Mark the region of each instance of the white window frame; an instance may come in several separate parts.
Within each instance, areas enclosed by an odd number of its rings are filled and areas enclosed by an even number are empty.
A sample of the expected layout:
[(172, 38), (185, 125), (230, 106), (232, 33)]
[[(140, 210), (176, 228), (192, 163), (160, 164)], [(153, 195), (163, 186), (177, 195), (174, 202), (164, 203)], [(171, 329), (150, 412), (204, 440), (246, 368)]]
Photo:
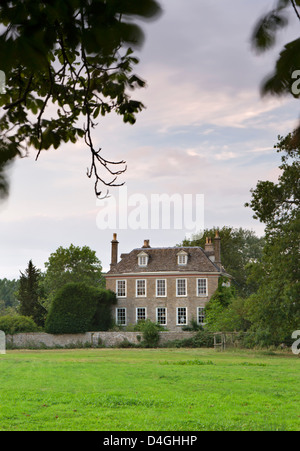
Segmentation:
[[(187, 297), (187, 279), (185, 278), (180, 278), (176, 279), (176, 297)], [(179, 294), (179, 289), (177, 288), (179, 288), (178, 284), (179, 286), (179, 281), (185, 281), (185, 294)]]
[[(208, 279), (206, 278), (197, 278), (196, 283), (196, 290), (197, 296), (202, 297), (207, 297), (208, 295)], [(200, 288), (199, 283), (200, 279), (202, 282), (204, 279), (205, 283), (205, 293), (200, 293)], [(202, 286), (201, 288), (203, 288)]]
[[(197, 310), (197, 324), (200, 325), (204, 325), (205, 323), (205, 307), (198, 307)], [(200, 321), (200, 316), (203, 317), (203, 321)], [(202, 313), (199, 312), (202, 311)]]
[(183, 266), (187, 265), (188, 257), (187, 253), (185, 251), (181, 251), (181, 252), (177, 254), (177, 261), (178, 265)]
[(187, 263), (187, 255), (185, 255), (181, 254), (183, 255), (178, 255), (178, 265), (186, 265)]
[[(118, 307), (120, 308), (116, 308), (116, 324), (120, 326), (126, 326), (127, 324), (127, 309), (123, 307), (122, 308)], [(124, 323), (119, 323), (119, 311), (120, 311), (123, 310), (124, 312)]]
[[(167, 324), (167, 308), (165, 307), (157, 307), (156, 310), (156, 322), (161, 325), (164, 326), (168, 325)], [(164, 310), (165, 312), (165, 323), (163, 323), (159, 322), (159, 315), (158, 317), (159, 310)]]
[[(137, 279), (136, 282), (136, 297), (146, 297), (147, 295), (147, 280), (145, 279)], [(145, 286), (144, 285), (145, 293), (143, 294), (138, 294), (138, 282), (144, 282)]]
[[(147, 317), (147, 308), (145, 307), (137, 307), (136, 310), (136, 323), (138, 323), (140, 321), (145, 319), (146, 321)], [(145, 318), (141, 319), (138, 318), (138, 311), (140, 310), (144, 310), (145, 314), (145, 316), (144, 314)]]
[[(178, 326), (182, 326), (187, 325), (188, 317), (188, 312), (187, 307), (177, 307), (176, 310), (176, 325)], [(185, 312), (184, 317), (185, 315), (185, 322), (179, 322), (179, 312), (180, 310), (184, 310)]]
[[(121, 279), (116, 281), (116, 294), (118, 298), (126, 298), (127, 296), (127, 280), (125, 279)], [(123, 295), (119, 295), (119, 286), (117, 285), (121, 282), (125, 282), (124, 290), (125, 294)]]
[[(167, 297), (167, 280), (165, 279), (156, 279), (156, 297)], [(158, 294), (158, 282), (160, 282), (163, 281), (164, 283), (164, 290), (165, 294)]]
[(148, 265), (148, 261), (149, 257), (147, 253), (142, 253), (138, 255), (138, 265), (141, 267), (146, 267)]

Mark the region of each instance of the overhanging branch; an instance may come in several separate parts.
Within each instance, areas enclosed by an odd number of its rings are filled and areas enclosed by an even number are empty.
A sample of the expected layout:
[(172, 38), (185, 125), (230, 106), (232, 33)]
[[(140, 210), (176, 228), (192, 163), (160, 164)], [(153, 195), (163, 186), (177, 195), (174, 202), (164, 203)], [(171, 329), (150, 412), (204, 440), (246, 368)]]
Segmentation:
[(292, 5), (299, 20), (300, 20), (300, 15), (297, 8), (294, 0), (291, 0)]

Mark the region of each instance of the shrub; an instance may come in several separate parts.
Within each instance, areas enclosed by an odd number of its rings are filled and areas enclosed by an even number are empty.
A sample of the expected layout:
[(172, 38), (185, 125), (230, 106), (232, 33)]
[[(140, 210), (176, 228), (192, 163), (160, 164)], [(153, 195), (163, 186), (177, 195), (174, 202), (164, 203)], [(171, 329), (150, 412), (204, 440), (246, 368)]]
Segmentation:
[(126, 327), (126, 331), (142, 332), (142, 335), (137, 335), (137, 339), (140, 344), (135, 346), (147, 347), (145, 348), (153, 347), (157, 347), (159, 342), (159, 331), (165, 330), (165, 328), (156, 323), (155, 323), (148, 319), (145, 320), (141, 320), (136, 324), (131, 324)]
[(154, 323), (149, 320), (148, 320), (141, 322), (139, 325), (140, 329), (143, 334), (143, 341), (142, 345), (146, 347), (152, 348), (153, 347), (157, 347), (159, 342), (159, 331), (162, 329), (158, 325)]
[(110, 329), (113, 324), (113, 320), (111, 306), (112, 305), (117, 303), (117, 299), (116, 295), (113, 291), (104, 289), (98, 289), (96, 310), (92, 320), (91, 326), (91, 330), (96, 331), (106, 331)]
[(192, 341), (192, 346), (195, 347), (202, 347), (209, 348), (214, 346), (214, 341), (213, 334), (207, 331), (203, 330), (201, 331), (200, 331), (191, 339)]
[(8, 316), (4, 316), (0, 317), (0, 328), (4, 333), (9, 335), (13, 335), (17, 333), (36, 332), (40, 329), (38, 327), (31, 317), (24, 316), (18, 315)]
[(182, 327), (182, 331), (199, 331), (203, 330), (203, 326), (200, 324), (198, 324), (197, 319), (193, 318), (192, 318), (189, 325), (185, 326)]
[(45, 326), (46, 332), (54, 334), (80, 333), (84, 333), (90, 330), (106, 330), (109, 328), (111, 321), (110, 304), (115, 302), (115, 295), (111, 292), (102, 289), (89, 286), (83, 283), (69, 283), (60, 289), (57, 293), (51, 304)]
[(214, 343), (213, 334), (207, 331), (201, 330), (200, 329), (193, 337), (180, 340), (175, 340), (166, 344), (166, 347), (172, 347), (179, 348), (183, 347), (200, 348), (210, 348), (214, 346)]

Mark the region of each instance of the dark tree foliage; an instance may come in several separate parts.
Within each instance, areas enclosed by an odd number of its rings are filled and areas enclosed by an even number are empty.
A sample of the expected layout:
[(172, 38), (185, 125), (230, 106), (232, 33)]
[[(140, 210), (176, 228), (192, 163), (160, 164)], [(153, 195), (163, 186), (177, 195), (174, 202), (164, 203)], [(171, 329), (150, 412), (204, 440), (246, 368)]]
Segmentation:
[[(75, 143), (78, 139), (83, 139), (91, 153), (91, 164), (88, 170), (88, 177), (95, 176), (95, 193), (101, 195), (103, 185), (114, 186), (118, 175), (126, 169), (124, 161), (108, 161), (101, 153), (101, 149), (94, 147), (93, 134), (98, 116), (104, 116), (113, 111), (122, 116), (124, 121), (131, 124), (135, 122), (135, 115), (145, 107), (141, 102), (131, 99), (129, 91), (145, 86), (145, 82), (133, 72), (135, 66), (140, 61), (133, 55), (133, 49), (142, 44), (145, 35), (137, 21), (156, 18), (161, 10), (156, 0), (48, 0), (40, 2), (29, 0), (0, 1), (0, 68), (6, 75), (5, 93), (0, 95), (0, 105), (4, 112), (0, 118), (0, 194), (7, 194), (6, 165), (17, 156), (26, 155), (30, 147), (36, 149), (38, 158), (42, 150), (56, 149), (64, 143), (69, 142)], [(101, 174), (102, 167), (110, 174), (109, 181)]]
[(251, 267), (261, 260), (264, 243), (264, 238), (258, 238), (253, 231), (240, 228), (236, 228), (226, 226), (219, 228), (205, 229), (203, 234), (201, 237), (197, 237), (197, 235), (190, 240), (184, 240), (181, 245), (186, 246), (201, 246), (204, 250), (205, 246), (206, 238), (213, 238), (218, 230), (221, 240), (221, 258), (222, 264), (227, 272), (233, 277), (238, 294), (245, 296), (249, 295), (256, 290), (255, 283), (248, 284), (247, 280), (249, 273)]
[(279, 143), (273, 147), (281, 154), (282, 163), (279, 167), (281, 174), (277, 183), (266, 181), (258, 181), (256, 188), (252, 190), (252, 198), (251, 203), (245, 205), (251, 207), (255, 214), (254, 218), (266, 224), (268, 236), (272, 235), (273, 231), (279, 228), (283, 225), (289, 223), (292, 218), (299, 213), (300, 203), (300, 142), (297, 141), (296, 136), (297, 130), (285, 137), (279, 137)]
[(18, 305), (18, 301), (16, 297), (16, 292), (18, 288), (20, 282), (14, 279), (12, 281), (5, 278), (4, 279), (0, 279), (0, 301), (3, 301), (4, 303), (5, 308), (10, 307), (15, 307)]
[(89, 286), (104, 287), (105, 283), (102, 273), (102, 268), (100, 260), (96, 257), (96, 252), (92, 250), (87, 246), (82, 247), (71, 244), (68, 248), (59, 247), (55, 252), (51, 254), (48, 260), (45, 264), (46, 270), (43, 281), (43, 285), (47, 299), (47, 305), (51, 302), (58, 290), (68, 283), (81, 281), (82, 282)]
[(41, 289), (39, 284), (41, 277), (41, 273), (33, 264), (31, 260), (30, 260), (27, 268), (23, 274), (22, 272), (19, 281), (19, 288), (17, 296), (20, 303), (19, 307), (19, 311), (20, 315), (25, 316), (31, 317), (38, 326), (43, 326), (44, 324), (46, 312), (45, 308), (41, 304)]
[(68, 283), (58, 291), (52, 302), (46, 321), (45, 326), (46, 332), (54, 334), (84, 333), (88, 331), (107, 330), (112, 324), (111, 309), (111, 305), (116, 303), (116, 296), (113, 292), (89, 286), (83, 283)]
[(4, 316), (0, 316), (0, 330), (9, 335), (13, 335), (19, 333), (38, 332), (38, 327), (32, 318), (27, 316), (15, 315), (6, 315)]
[(299, 241), (300, 231), (300, 143), (294, 139), (295, 134), (289, 134), (286, 138), (281, 138), (275, 147), (282, 155), (281, 174), (277, 183), (266, 181), (259, 181), (256, 188), (252, 192), (252, 200), (249, 205), (255, 213), (254, 217), (265, 224), (266, 238), (266, 243), (261, 264), (257, 267), (254, 275), (259, 282), (259, 290), (250, 300), (249, 304), (251, 321), (255, 330), (262, 332), (267, 331), (267, 338), (278, 344), (290, 338), (293, 331), (299, 329), (300, 313), (300, 246)]
[[(300, 98), (300, 37), (286, 44), (280, 53), (275, 65), (273, 73), (266, 77), (262, 84), (261, 88), (262, 96), (267, 94), (279, 96), (286, 95), (291, 95), (295, 98)], [(276, 36), (280, 30), (288, 26), (289, 22), (288, 12), (296, 15), (300, 25), (300, 0), (277, 0), (272, 10), (259, 19), (253, 31), (252, 38), (252, 43), (255, 50), (259, 52), (263, 52), (268, 50), (274, 46), (276, 42)], [(300, 144), (300, 126), (299, 126), (294, 137)]]
[(113, 324), (112, 310), (111, 306), (117, 303), (117, 298), (115, 293), (110, 290), (103, 289), (99, 288), (98, 290), (97, 301), (96, 309), (92, 319), (90, 327), (92, 331), (105, 331), (111, 328)]

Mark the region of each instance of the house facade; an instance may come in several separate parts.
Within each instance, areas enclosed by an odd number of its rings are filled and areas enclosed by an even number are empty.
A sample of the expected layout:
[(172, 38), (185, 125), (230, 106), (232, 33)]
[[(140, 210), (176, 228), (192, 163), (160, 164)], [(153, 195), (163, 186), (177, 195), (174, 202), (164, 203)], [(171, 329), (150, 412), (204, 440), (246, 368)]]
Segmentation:
[(111, 243), (111, 261), (110, 270), (106, 274), (106, 288), (116, 292), (118, 301), (114, 309), (115, 320), (118, 325), (125, 326), (136, 323), (141, 320), (149, 319), (160, 324), (170, 331), (180, 330), (184, 325), (189, 325), (192, 319), (196, 320), (198, 324), (205, 324), (205, 307), (217, 288), (220, 275), (230, 276), (225, 271), (221, 263), (221, 250), (220, 239), (217, 232), (214, 242), (208, 238), (204, 249), (197, 247), (180, 247), (160, 248), (150, 247), (149, 240), (145, 240), (143, 247), (134, 249), (129, 254), (122, 254), (118, 262), (118, 243), (116, 233)]

